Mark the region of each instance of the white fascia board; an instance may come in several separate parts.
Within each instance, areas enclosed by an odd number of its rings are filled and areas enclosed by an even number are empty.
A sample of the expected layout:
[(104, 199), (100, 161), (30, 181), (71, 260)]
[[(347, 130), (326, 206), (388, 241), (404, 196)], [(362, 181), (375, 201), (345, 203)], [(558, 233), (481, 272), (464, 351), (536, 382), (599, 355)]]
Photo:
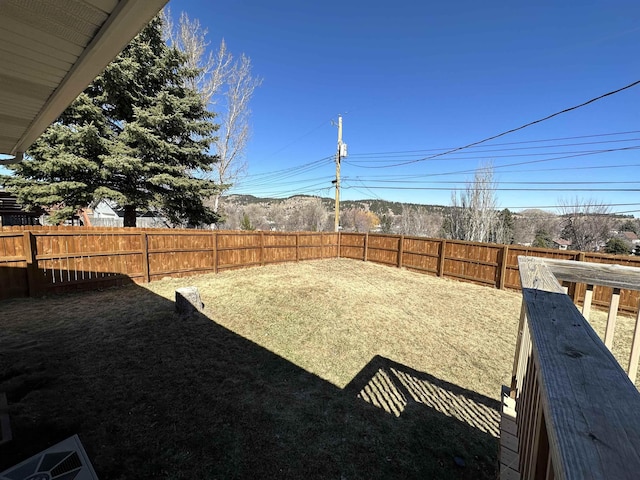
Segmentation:
[(104, 69), (148, 23), (162, 8), (169, 0), (120, 0), (116, 7), (57, 88), (45, 104), (37, 116), (12, 150), (11, 154), (16, 156), (25, 151), (68, 106)]

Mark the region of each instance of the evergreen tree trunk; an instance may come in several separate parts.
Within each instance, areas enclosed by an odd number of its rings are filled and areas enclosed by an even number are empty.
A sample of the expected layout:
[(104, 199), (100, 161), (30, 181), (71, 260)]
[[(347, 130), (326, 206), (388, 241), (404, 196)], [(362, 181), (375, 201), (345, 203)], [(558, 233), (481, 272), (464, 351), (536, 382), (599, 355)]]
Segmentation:
[(124, 227), (136, 227), (136, 209), (135, 205), (124, 205)]

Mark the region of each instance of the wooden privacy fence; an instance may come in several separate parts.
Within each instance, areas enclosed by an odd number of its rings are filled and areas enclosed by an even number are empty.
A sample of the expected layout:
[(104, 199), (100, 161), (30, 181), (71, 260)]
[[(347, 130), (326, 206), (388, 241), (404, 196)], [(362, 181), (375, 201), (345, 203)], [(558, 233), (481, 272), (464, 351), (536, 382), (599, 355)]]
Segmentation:
[(183, 276), (258, 265), (334, 257), (338, 257), (338, 233), (325, 233), (235, 232), (195, 230), (82, 229), (64, 230), (16, 230), (0, 232), (0, 299), (22, 296), (31, 296), (85, 289), (94, 289), (131, 282), (144, 283), (170, 276)]
[(581, 262), (556, 261), (524, 256), (520, 261), (520, 274), (522, 281), (523, 301), (510, 395), (504, 398), (500, 447), (501, 478), (544, 479), (574, 479), (595, 478), (636, 479), (640, 470), (640, 394), (632, 382), (637, 370), (640, 337), (637, 322), (634, 337), (629, 372), (625, 372), (612, 355), (606, 343), (612, 341), (614, 325), (610, 317), (604, 344), (558, 282), (563, 278), (593, 286), (597, 284), (640, 290), (640, 274), (638, 270), (624, 267), (598, 266)]
[[(458, 280), (473, 282), (497, 288), (520, 289), (517, 259), (520, 255), (596, 263), (617, 264), (640, 267), (640, 258), (535, 248), (513, 245), (489, 244), (397, 235), (354, 233), (310, 232), (240, 232), (196, 230), (63, 227), (10, 227), (0, 230), (0, 298), (43, 294), (81, 288), (101, 287), (126, 282), (146, 282), (169, 276), (185, 275), (280, 262), (339, 257), (368, 261)], [(594, 306), (609, 306), (613, 288), (606, 286), (597, 286), (589, 294), (585, 284), (572, 284), (568, 290), (575, 302), (582, 303), (586, 295), (590, 295)], [(638, 312), (640, 293), (622, 289), (619, 301), (621, 311)]]
[[(454, 279), (473, 282), (501, 289), (506, 288), (520, 290), (520, 283), (518, 261), (518, 256), (528, 256), (603, 264), (617, 264), (627, 266), (640, 267), (640, 257), (607, 255), (591, 252), (583, 252), (536, 248), (514, 245), (489, 244), (441, 239), (392, 235), (353, 233), (341, 233), (339, 241), (340, 245), (340, 257), (364, 260)], [(640, 292), (625, 289), (620, 292), (619, 309), (629, 313), (637, 313), (640, 300)], [(590, 295), (592, 304), (601, 307), (609, 307), (613, 288), (605, 285), (596, 285)], [(582, 304), (588, 289), (585, 284), (569, 284), (569, 294), (576, 303)]]

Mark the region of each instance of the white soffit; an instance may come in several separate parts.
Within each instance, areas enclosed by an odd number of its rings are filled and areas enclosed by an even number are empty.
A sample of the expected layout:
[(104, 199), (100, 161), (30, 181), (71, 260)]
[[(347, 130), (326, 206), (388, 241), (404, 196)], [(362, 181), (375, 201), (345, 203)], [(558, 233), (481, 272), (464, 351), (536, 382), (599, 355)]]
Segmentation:
[(17, 155), (24, 152), (127, 44), (160, 10), (168, 0), (0, 0), (0, 154)]

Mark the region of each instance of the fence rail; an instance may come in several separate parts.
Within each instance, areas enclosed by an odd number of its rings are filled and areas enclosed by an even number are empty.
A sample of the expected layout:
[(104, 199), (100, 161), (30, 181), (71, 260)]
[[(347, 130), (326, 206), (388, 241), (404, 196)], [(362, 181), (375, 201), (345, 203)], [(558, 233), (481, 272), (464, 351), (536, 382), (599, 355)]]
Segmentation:
[[(521, 289), (517, 259), (520, 255), (554, 259), (640, 267), (640, 258), (535, 248), (513, 245), (490, 244), (386, 234), (315, 232), (282, 232), (186, 230), (141, 228), (79, 227), (5, 227), (0, 230), (0, 299), (106, 286), (130, 281), (147, 282), (170, 276), (179, 276), (285, 262), (338, 257), (356, 259), (499, 288)], [(575, 303), (583, 303), (587, 295), (595, 306), (609, 307), (613, 287), (598, 285), (591, 291), (585, 283), (569, 285), (569, 292)], [(640, 292), (622, 289), (618, 303), (622, 311), (637, 313), (640, 300)]]

